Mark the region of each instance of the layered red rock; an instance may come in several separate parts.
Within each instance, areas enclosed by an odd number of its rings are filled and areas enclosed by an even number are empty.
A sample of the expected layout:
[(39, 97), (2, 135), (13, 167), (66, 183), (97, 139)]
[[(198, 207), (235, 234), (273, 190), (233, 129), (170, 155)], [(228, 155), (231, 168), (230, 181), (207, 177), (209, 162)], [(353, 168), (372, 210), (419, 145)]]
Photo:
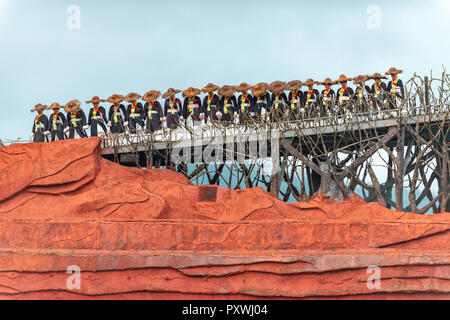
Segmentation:
[[(142, 298), (155, 299), (270, 298), (450, 298), (450, 214), (421, 215), (392, 211), (375, 204), (368, 204), (356, 195), (340, 204), (331, 203), (320, 194), (308, 202), (288, 204), (274, 198), (262, 189), (230, 190), (215, 186), (194, 186), (182, 175), (168, 170), (143, 170), (123, 167), (101, 158), (98, 138), (40, 144), (14, 145), (0, 149), (0, 298)], [(71, 265), (79, 266), (82, 272), (82, 290), (71, 290), (66, 287), (66, 268)], [(368, 266), (379, 266), (381, 271), (381, 289), (370, 290), (367, 285)]]

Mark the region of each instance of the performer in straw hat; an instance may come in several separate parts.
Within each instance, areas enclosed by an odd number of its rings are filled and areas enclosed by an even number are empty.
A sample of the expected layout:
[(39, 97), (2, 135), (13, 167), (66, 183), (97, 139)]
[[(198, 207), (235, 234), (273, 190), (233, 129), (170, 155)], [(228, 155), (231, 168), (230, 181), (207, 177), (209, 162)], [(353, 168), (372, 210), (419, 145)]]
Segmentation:
[(305, 91), (303, 95), (304, 100), (303, 104), (306, 112), (306, 115), (310, 118), (312, 118), (317, 115), (317, 108), (319, 104), (319, 92), (316, 88), (315, 90), (313, 86), (319, 83), (310, 78), (303, 82), (303, 85), (308, 87), (308, 91)]
[(351, 112), (352, 105), (351, 100), (354, 94), (354, 92), (352, 88), (348, 87), (348, 81), (352, 81), (354, 79), (346, 77), (343, 73), (336, 81), (336, 83), (340, 83), (341, 87), (337, 92), (336, 98), (336, 102), (338, 106), (338, 111), (340, 114), (344, 114), (348, 112)]
[(53, 102), (47, 109), (48, 110), (53, 110), (53, 114), (49, 117), (49, 121), (48, 130), (50, 132), (51, 140), (52, 142), (56, 140), (63, 140), (65, 139), (64, 134), (64, 130), (67, 125), (65, 115), (58, 110), (63, 106), (60, 106), (57, 102)]
[(160, 91), (152, 90), (144, 95), (142, 99), (146, 102), (144, 106), (144, 118), (146, 122), (146, 128), (147, 132), (154, 132), (158, 130), (162, 129), (162, 122), (165, 121), (164, 115), (161, 104), (157, 100), (161, 94)]
[(219, 89), (219, 95), (221, 96), (220, 105), (220, 110), (217, 115), (218, 119), (222, 121), (225, 125), (231, 124), (233, 117), (234, 113), (237, 109), (237, 103), (235, 95), (234, 96), (235, 90), (235, 86), (225, 85)]
[(371, 89), (365, 84), (368, 79), (369, 81), (369, 76), (365, 75), (359, 75), (353, 79), (354, 82), (357, 87), (354, 95), (355, 111), (359, 113), (365, 113), (369, 111), (370, 110), (370, 106), (369, 101), (370, 101)]
[(237, 101), (237, 109), (235, 113), (235, 116), (239, 115), (239, 121), (242, 125), (242, 123), (247, 123), (251, 120), (254, 107), (254, 99), (252, 95), (247, 92), (253, 88), (252, 84), (242, 83), (236, 87), (236, 91), (241, 93)]
[(128, 114), (123, 104), (121, 104), (124, 100), (124, 95), (115, 94), (107, 99), (107, 102), (112, 103), (112, 104), (109, 110), (109, 114), (108, 118), (109, 120), (108, 125), (111, 129), (111, 133), (124, 133), (125, 129), (128, 125)]
[(213, 121), (217, 121), (218, 120), (217, 116), (217, 112), (221, 111), (220, 110), (220, 100), (217, 94), (214, 94), (220, 87), (211, 83), (209, 83), (204, 88), (203, 86), (202, 91), (207, 94), (203, 101), (203, 110), (205, 114), (205, 123), (207, 123), (208, 119)]
[(404, 88), (402, 80), (398, 78), (398, 74), (400, 74), (404, 71), (394, 68), (396, 67), (392, 67), (384, 74), (389, 75), (391, 75), (392, 79), (388, 84), (387, 89), (389, 93), (388, 98), (390, 109), (394, 109), (399, 107), (402, 106), (404, 98), (405, 98)]
[(202, 121), (205, 117), (205, 115), (201, 101), (198, 95), (202, 92), (196, 88), (191, 87), (183, 91), (183, 95), (185, 98), (183, 105), (183, 113), (182, 111), (183, 120), (186, 120), (186, 125), (190, 127), (195, 126), (200, 126)]
[(45, 142), (46, 138), (46, 136), (48, 133), (47, 129), (48, 127), (48, 120), (47, 116), (43, 113), (47, 108), (47, 106), (39, 103), (34, 108), (29, 111), (32, 112), (36, 112), (39, 114), (35, 117), (32, 130), (31, 139), (34, 143), (40, 143)]
[(320, 103), (322, 111), (330, 116), (334, 110), (335, 91), (330, 87), (336, 84), (330, 78), (326, 78), (323, 82), (319, 82), (319, 85), (321, 85), (325, 86), (325, 89), (321, 92), (320, 99)]
[(137, 100), (141, 98), (141, 95), (134, 93), (130, 93), (124, 98), (129, 104), (127, 107), (127, 113), (129, 124), (129, 129), (131, 134), (135, 134), (138, 127), (144, 128), (144, 109), (141, 103)]
[(69, 139), (80, 138), (87, 138), (87, 135), (85, 131), (88, 127), (86, 124), (86, 117), (84, 112), (81, 108), (81, 103), (77, 100), (71, 100), (65, 105), (64, 109), (67, 113), (67, 117), (68, 125), (64, 131), (69, 133)]
[(263, 115), (263, 109), (265, 113), (267, 109), (268, 109), (271, 101), (270, 92), (269, 94), (268, 89), (269, 85), (266, 83), (257, 83), (252, 89), (252, 93), (254, 97), (254, 119), (258, 120)]
[(373, 75), (368, 78), (374, 80), (374, 83), (371, 88), (372, 100), (373, 109), (379, 111), (383, 110), (382, 109), (385, 104), (387, 87), (386, 84), (381, 80), (384, 79), (388, 79), (379, 73), (374, 73)]
[(270, 116), (272, 121), (275, 121), (279, 119), (282, 119), (285, 111), (286, 104), (288, 103), (287, 98), (284, 92), (286, 89), (286, 82), (279, 81), (275, 81), (269, 84), (268, 90), (272, 92), (271, 101), (269, 109)]
[(182, 105), (180, 99), (176, 98), (175, 99), (175, 95), (181, 92), (181, 90), (176, 90), (172, 88), (169, 88), (168, 91), (163, 94), (162, 99), (166, 99), (164, 107), (165, 116), (167, 120), (167, 127), (171, 129), (175, 129), (179, 127), (180, 123), (180, 116), (182, 112)]
[[(102, 133), (105, 134), (107, 133), (107, 125), (108, 121), (104, 107), (100, 106), (100, 102), (105, 102), (105, 100), (101, 99), (97, 96), (95, 96), (90, 100), (85, 102), (88, 104), (93, 104), (93, 106), (90, 110), (88, 118), (88, 126), (90, 126), (90, 132), (92, 137), (97, 136)], [(100, 126), (100, 132), (98, 131)]]
[(290, 92), (289, 91), (288, 99), (290, 103), (289, 112), (289, 118), (292, 120), (298, 120), (302, 109), (303, 95), (302, 91), (299, 89), (303, 86), (302, 82), (298, 80), (294, 80), (287, 83), (287, 88)]

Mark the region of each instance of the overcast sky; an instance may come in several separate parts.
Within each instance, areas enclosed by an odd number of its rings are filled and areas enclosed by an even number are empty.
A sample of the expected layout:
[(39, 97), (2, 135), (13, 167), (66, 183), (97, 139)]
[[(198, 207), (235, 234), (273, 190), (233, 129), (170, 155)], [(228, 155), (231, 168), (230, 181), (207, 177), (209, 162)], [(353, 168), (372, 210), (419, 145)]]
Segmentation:
[[(310, 77), (320, 81), (327, 77), (336, 78), (342, 73), (351, 76), (364, 73), (385, 72), (391, 65), (406, 71), (402, 76), (405, 80), (415, 72), (422, 75), (442, 71), (441, 65), (449, 66), (450, 0), (342, 1), (237, 1), (219, 1), (69, 0), (0, 0), (0, 96), (2, 115), (0, 130), (0, 138), (29, 137), (34, 117), (29, 111), (37, 103), (50, 104), (55, 101), (64, 104), (74, 98), (83, 102), (83, 109), (88, 110), (84, 102), (95, 95), (105, 98), (114, 93), (126, 94), (132, 91), (142, 94), (151, 89), (164, 91), (169, 87), (184, 89), (190, 86), (201, 87), (212, 81), (220, 85), (280, 80), (305, 80)], [(77, 25), (76, 12), (67, 10), (72, 4), (80, 8), (80, 29), (69, 29)]]

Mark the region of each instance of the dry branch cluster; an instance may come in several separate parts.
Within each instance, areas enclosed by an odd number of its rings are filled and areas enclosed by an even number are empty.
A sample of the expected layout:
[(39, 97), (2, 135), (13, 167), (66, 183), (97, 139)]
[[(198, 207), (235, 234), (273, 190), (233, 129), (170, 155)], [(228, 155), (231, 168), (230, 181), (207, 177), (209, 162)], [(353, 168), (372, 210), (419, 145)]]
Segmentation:
[[(134, 135), (108, 135), (103, 141), (103, 146), (110, 149), (115, 161), (120, 161), (122, 157), (128, 157), (137, 166), (163, 166), (184, 173), (194, 184), (220, 184), (233, 189), (261, 186), (283, 200), (306, 200), (319, 190), (326, 195), (341, 200), (353, 192), (358, 192), (366, 201), (375, 202), (390, 208), (424, 214), (431, 209), (436, 213), (445, 210), (449, 211), (449, 178), (450, 164), (448, 147), (449, 141), (449, 94), (450, 76), (444, 72), (439, 78), (413, 76), (405, 85), (405, 99), (399, 102), (388, 99), (374, 102), (375, 97), (368, 95), (364, 104), (355, 101), (343, 108), (332, 104), (319, 108), (308, 117), (299, 117), (289, 113), (278, 115), (267, 113), (256, 119), (248, 119), (242, 124), (232, 124), (225, 126), (220, 122), (209, 122), (207, 126), (179, 128), (175, 131), (167, 129), (151, 134), (141, 131)], [(174, 164), (171, 157), (177, 143), (176, 132), (182, 131), (194, 142), (212, 131), (225, 139), (231, 135), (236, 143), (232, 145), (223, 145), (224, 153), (232, 154), (231, 161), (215, 161), (207, 163)], [(241, 133), (274, 132), (279, 132), (278, 147), (268, 146), (274, 153), (264, 158), (250, 157), (239, 153), (250, 148), (247, 140), (245, 149), (237, 148)], [(236, 161), (244, 156), (246, 161)], [(274, 144), (269, 139), (266, 144)], [(268, 163), (272, 170), (266, 168)]]

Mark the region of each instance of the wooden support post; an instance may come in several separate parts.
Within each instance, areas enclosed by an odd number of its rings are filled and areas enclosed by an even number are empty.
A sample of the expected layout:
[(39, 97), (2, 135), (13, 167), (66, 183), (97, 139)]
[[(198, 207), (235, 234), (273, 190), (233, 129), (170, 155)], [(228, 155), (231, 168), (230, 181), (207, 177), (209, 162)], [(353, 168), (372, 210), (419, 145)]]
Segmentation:
[[(391, 168), (393, 167), (393, 159), (389, 156), (388, 162), (387, 173), (386, 187), (384, 195), (384, 199), (386, 200), (388, 210), (392, 208), (391, 202), (392, 204), (392, 188), (394, 184), (393, 171)], [(392, 153), (393, 148), (389, 148)]]
[(278, 198), (280, 190), (281, 182), (281, 173), (280, 162), (281, 158), (279, 141), (279, 132), (276, 130), (272, 130), (270, 138), (271, 140), (271, 149), (272, 167), (272, 171), (270, 183), (270, 192), (273, 196)]
[(273, 170), (271, 177), (270, 184), (270, 194), (278, 198), (279, 196), (281, 181), (280, 169), (276, 170)]
[(377, 200), (378, 204), (379, 204), (386, 207), (387, 206), (386, 202), (383, 197), (382, 194), (380, 185), (375, 173), (370, 164), (368, 166), (368, 171), (372, 181), (372, 183), (374, 187), (374, 192), (377, 198)]
[(426, 109), (429, 114), (430, 111), (430, 92), (429, 83), (429, 79), (426, 75), (424, 78), (425, 86), (425, 101)]
[(441, 152), (443, 156), (440, 162), (441, 164), (441, 172), (442, 172), (440, 177), (438, 177), (439, 181), (439, 191), (442, 192), (442, 199), (440, 202), (440, 211), (450, 212), (450, 199), (449, 193), (450, 177), (449, 158), (449, 154), (447, 137), (442, 138), (442, 152)]
[(313, 170), (311, 176), (312, 184), (312, 188), (313, 194), (314, 194), (319, 191), (321, 184), (321, 175), (320, 175), (314, 171)]
[[(312, 169), (311, 176), (313, 194), (317, 193), (320, 190), (322, 181), (322, 175), (313, 170)], [(327, 161), (326, 157), (319, 157), (319, 160), (318, 158), (314, 158), (313, 161), (319, 168), (321, 163), (326, 163)]]
[(312, 177), (311, 170), (312, 172), (311, 168), (307, 167), (306, 168), (306, 172), (308, 187), (308, 196), (309, 198), (314, 194), (313, 187)]
[[(320, 175), (321, 179), (320, 191), (325, 197), (333, 199), (334, 201), (341, 202), (348, 196), (348, 189), (345, 193), (341, 188), (343, 187), (343, 183), (338, 181), (334, 179), (332, 171), (330, 164), (326, 162), (323, 162), (319, 164), (322, 174)], [(339, 185), (340, 182), (341, 187)]]
[(403, 185), (404, 171), (405, 173), (404, 166), (405, 166), (404, 161), (404, 149), (405, 129), (403, 124), (399, 124), (400, 126), (399, 130), (399, 134), (397, 138), (398, 139), (396, 148), (397, 156), (396, 162), (397, 166), (395, 174), (395, 192), (396, 206), (396, 210), (403, 210), (404, 201), (403, 200), (403, 189), (404, 191)]

